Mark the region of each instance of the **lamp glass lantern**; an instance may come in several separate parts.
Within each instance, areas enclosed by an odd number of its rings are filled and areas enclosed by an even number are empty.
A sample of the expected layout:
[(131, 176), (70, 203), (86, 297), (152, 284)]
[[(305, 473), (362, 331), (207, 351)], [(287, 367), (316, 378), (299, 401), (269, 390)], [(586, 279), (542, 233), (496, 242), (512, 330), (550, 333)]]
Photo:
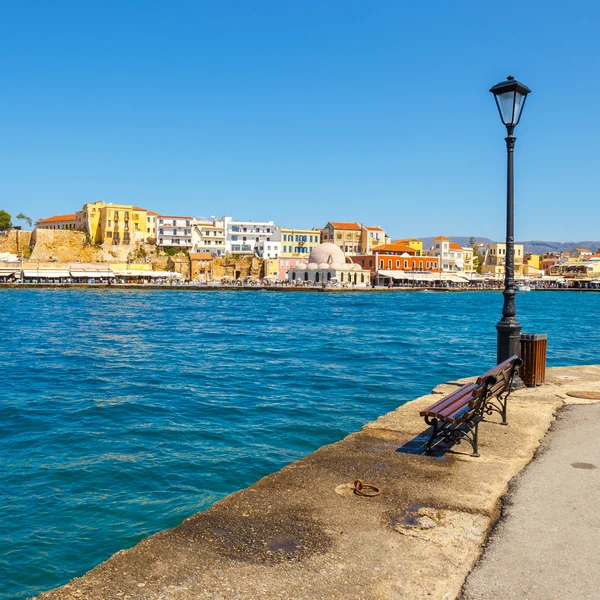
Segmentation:
[(527, 96), (531, 91), (528, 87), (514, 79), (514, 76), (509, 76), (506, 81), (501, 82), (492, 87), (490, 91), (494, 96), (501, 120), (510, 131), (519, 123)]

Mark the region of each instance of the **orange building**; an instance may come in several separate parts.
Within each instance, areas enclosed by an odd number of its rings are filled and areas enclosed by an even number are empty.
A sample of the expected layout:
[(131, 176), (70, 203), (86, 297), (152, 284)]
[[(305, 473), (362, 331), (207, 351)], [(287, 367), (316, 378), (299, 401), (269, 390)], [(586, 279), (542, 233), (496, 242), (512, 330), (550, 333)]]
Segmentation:
[(367, 255), (353, 256), (349, 257), (352, 261), (360, 265), (365, 269), (370, 269), (373, 276), (379, 271), (386, 270), (431, 272), (439, 269), (439, 258), (430, 256), (417, 256), (417, 250), (403, 244), (395, 243), (390, 243), (373, 248), (373, 254)]

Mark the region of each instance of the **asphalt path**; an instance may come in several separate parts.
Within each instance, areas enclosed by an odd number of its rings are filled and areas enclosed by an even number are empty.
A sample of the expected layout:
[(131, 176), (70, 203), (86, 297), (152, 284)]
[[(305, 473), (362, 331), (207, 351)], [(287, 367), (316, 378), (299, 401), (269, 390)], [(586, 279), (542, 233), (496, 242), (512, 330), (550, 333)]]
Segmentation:
[(506, 504), (502, 519), (490, 538), (484, 555), (467, 579), (461, 600), (569, 600), (600, 599), (600, 404), (570, 405), (562, 410), (552, 430), (545, 438), (535, 459), (515, 481), (505, 499)]

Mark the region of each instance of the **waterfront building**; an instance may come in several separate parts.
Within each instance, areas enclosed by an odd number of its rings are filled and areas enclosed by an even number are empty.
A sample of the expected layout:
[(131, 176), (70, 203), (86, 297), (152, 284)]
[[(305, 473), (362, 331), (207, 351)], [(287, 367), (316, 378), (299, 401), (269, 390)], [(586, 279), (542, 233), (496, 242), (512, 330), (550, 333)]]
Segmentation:
[(423, 243), (421, 240), (414, 238), (404, 238), (406, 239), (401, 239), (394, 242), (395, 243), (402, 244), (416, 250), (416, 256), (423, 256)]
[(299, 257), (310, 254), (321, 242), (321, 231), (315, 228), (311, 229), (300, 229), (281, 227), (281, 250), (279, 256), (284, 258)]
[(36, 221), (35, 226), (40, 229), (63, 230), (77, 230), (77, 223), (76, 214), (67, 214), (65, 215), (58, 215)]
[[(487, 249), (482, 267), (482, 274), (505, 274), (506, 247), (506, 243), (489, 243)], [(524, 252), (524, 248), (522, 244), (514, 244), (514, 254), (515, 276), (523, 275)]]
[(84, 204), (82, 210), (76, 213), (76, 229), (87, 232), (94, 243), (109, 243), (113, 245), (128, 244), (135, 242), (146, 242), (149, 236), (147, 226), (148, 210), (132, 205), (99, 202)]
[(194, 218), (189, 216), (179, 216), (157, 215), (156, 220), (157, 236), (156, 243), (159, 248), (172, 247), (190, 250), (192, 247), (192, 233)]
[(158, 213), (149, 210), (147, 211), (146, 224), (146, 231), (147, 235), (146, 242), (156, 244), (156, 217), (159, 217)]
[(439, 270), (439, 258), (430, 256), (417, 256), (417, 249), (395, 242), (375, 247), (372, 254), (368, 255), (361, 255), (349, 257), (351, 261), (359, 264), (362, 268), (370, 270), (373, 277), (377, 275), (379, 271), (414, 271), (431, 272)]
[(556, 257), (549, 257), (541, 260), (540, 264), (540, 268), (546, 276), (550, 276), (550, 270), (552, 266), (560, 262), (560, 258)]
[(592, 281), (600, 276), (600, 260), (587, 260), (585, 261), (576, 262), (556, 263), (550, 267), (549, 272), (550, 276), (562, 276), (567, 279), (576, 279), (582, 281)]
[(218, 219), (211, 217), (211, 220), (203, 218), (194, 221), (192, 231), (192, 248), (194, 253), (209, 253), (216, 256), (225, 256), (226, 250), (226, 220), (230, 217)]
[(374, 248), (376, 247), (390, 242), (390, 239), (382, 228), (377, 226), (362, 226), (361, 244), (360, 253), (366, 255), (371, 254)]
[(212, 253), (208, 252), (190, 252), (190, 261), (191, 275), (190, 279), (193, 281), (202, 281), (206, 282), (213, 279), (213, 261), (214, 257)]
[(264, 260), (264, 278), (276, 281), (285, 281), (287, 278), (287, 273), (290, 269), (294, 269), (300, 263), (302, 259), (298, 257), (280, 257), (267, 259)]
[(463, 270), (465, 274), (470, 275), (475, 272), (474, 261), (474, 251), (472, 247), (461, 247), (457, 245), (458, 249), (459, 247), (462, 252), (463, 260)]
[[(445, 272), (464, 272), (465, 268), (464, 251), (462, 247), (442, 235), (433, 239), (434, 244), (429, 255), (440, 258), (440, 269)], [(472, 251), (471, 253), (471, 272), (472, 270)]]
[(274, 225), (273, 221), (264, 222), (246, 221), (233, 221), (225, 217), (226, 241), (226, 251), (233, 254), (255, 254), (260, 257), (265, 259), (278, 257), (281, 250), (281, 229)]
[(308, 258), (303, 259), (294, 267), (289, 269), (287, 273), (287, 280), (292, 283), (301, 282), (308, 284), (325, 286), (334, 284), (349, 285), (357, 287), (368, 287), (370, 283), (370, 270), (361, 268), (361, 265), (352, 262), (336, 244), (327, 242), (319, 245), (311, 252)]
[(328, 222), (326, 226), (321, 230), (321, 239), (322, 243), (332, 243), (339, 247), (347, 256), (357, 255), (361, 253), (361, 245), (363, 232), (362, 227), (358, 223), (344, 222)]
[(535, 269), (541, 269), (541, 256), (538, 254), (529, 254), (525, 256), (524, 266), (529, 264), (529, 267), (533, 267)]
[(572, 258), (576, 260), (585, 260), (590, 257), (593, 253), (591, 250), (583, 248), (577, 248), (575, 249), (569, 253), (570, 258)]

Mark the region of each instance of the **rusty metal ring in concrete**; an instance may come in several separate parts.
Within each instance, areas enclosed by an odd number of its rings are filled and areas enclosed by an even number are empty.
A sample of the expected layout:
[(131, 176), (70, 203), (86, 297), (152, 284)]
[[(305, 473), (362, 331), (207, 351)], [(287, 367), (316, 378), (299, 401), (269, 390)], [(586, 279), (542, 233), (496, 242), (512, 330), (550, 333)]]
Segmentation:
[(583, 391), (573, 391), (567, 392), (567, 396), (584, 399), (595, 400), (600, 400), (600, 392), (581, 390)]
[(354, 492), (355, 494), (367, 497), (373, 497), (381, 495), (381, 490), (374, 486), (369, 484), (365, 484), (362, 480), (358, 479), (354, 481)]

